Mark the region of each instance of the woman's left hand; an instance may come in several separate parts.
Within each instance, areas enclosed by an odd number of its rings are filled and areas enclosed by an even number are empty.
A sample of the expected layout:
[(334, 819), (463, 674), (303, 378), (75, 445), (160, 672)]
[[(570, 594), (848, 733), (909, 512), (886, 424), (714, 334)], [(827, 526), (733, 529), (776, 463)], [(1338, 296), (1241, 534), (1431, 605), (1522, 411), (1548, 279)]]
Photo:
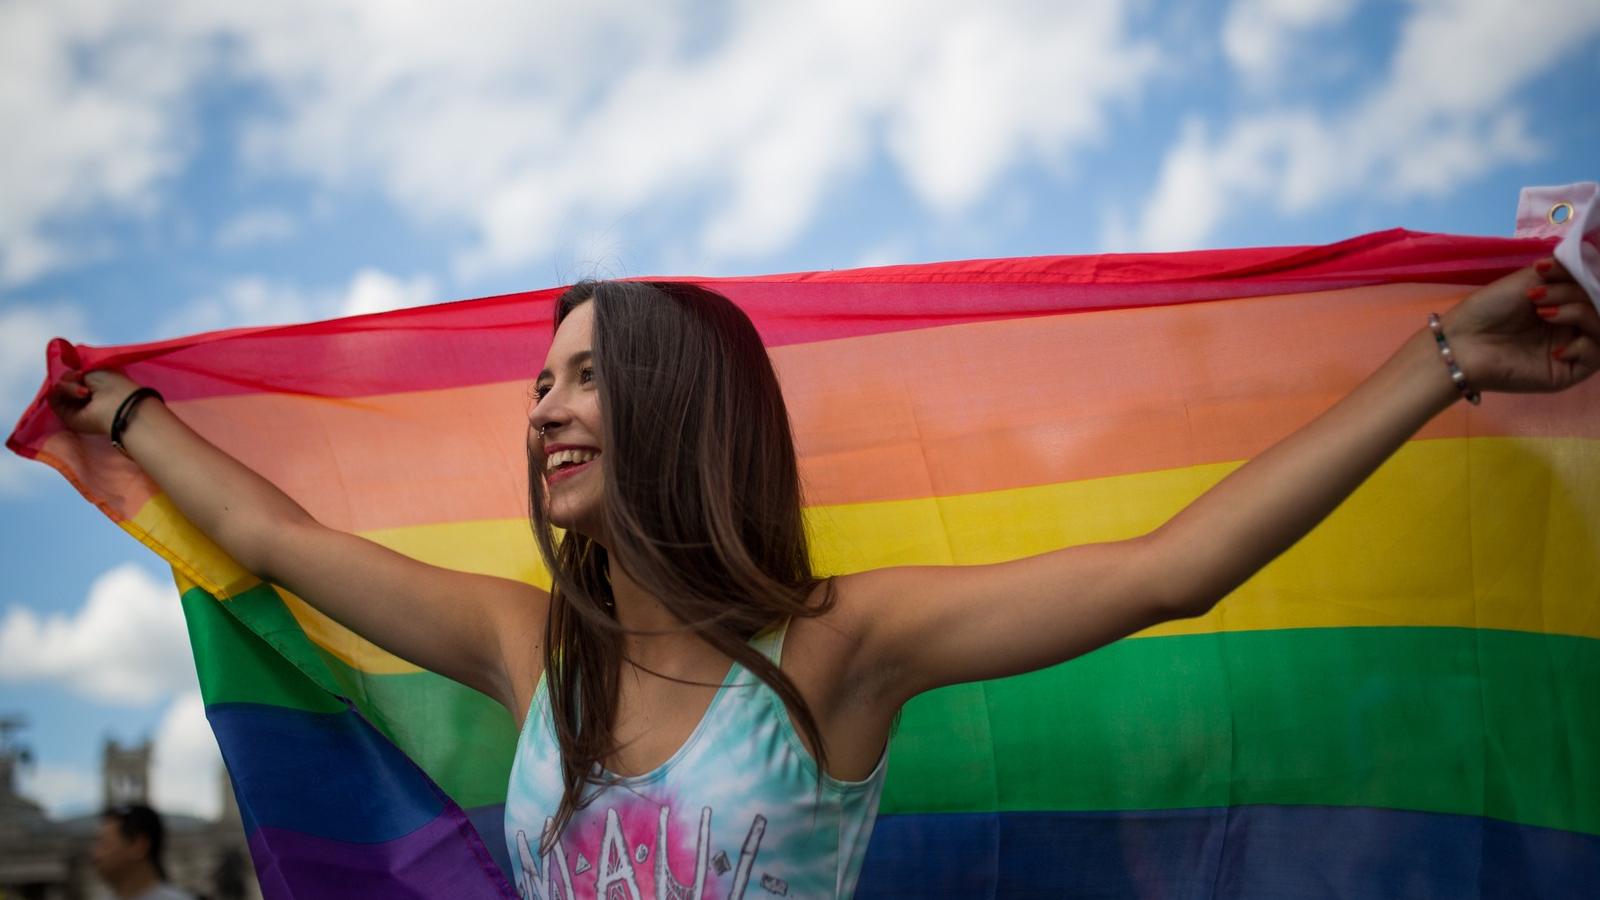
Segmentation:
[(1512, 392), (1554, 392), (1576, 384), (1600, 370), (1600, 312), (1559, 261), (1548, 259), (1477, 290), (1443, 317), (1442, 326), (1469, 384), (1477, 390)]

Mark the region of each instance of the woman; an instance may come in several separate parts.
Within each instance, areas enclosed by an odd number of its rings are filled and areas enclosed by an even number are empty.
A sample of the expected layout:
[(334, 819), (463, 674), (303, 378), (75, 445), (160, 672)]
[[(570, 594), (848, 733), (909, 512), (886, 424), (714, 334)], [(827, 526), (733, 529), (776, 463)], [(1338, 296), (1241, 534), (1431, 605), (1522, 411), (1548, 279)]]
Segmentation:
[[(319, 525), (285, 495), (195, 435), (160, 404), (144, 401), (117, 413), (136, 386), (112, 372), (68, 373), (51, 394), (59, 415), (79, 432), (111, 433), (192, 521), (250, 571), (285, 587), (388, 651), (483, 691), (507, 707), (522, 729), (507, 802), (507, 839), (525, 896), (742, 894), (753, 883), (790, 896), (849, 895), (871, 830), (891, 723), (908, 698), (941, 685), (1010, 675), (1052, 665), (1165, 620), (1200, 615), (1321, 520), (1424, 422), (1472, 390), (1559, 391), (1600, 369), (1600, 316), (1561, 267), (1548, 260), (1476, 292), (1431, 328), (1419, 328), (1384, 366), (1333, 409), (1237, 471), (1157, 530), (1133, 540), (1070, 548), (988, 567), (882, 569), (820, 581), (809, 571), (793, 448), (773, 370), (750, 323), (725, 299), (685, 284), (583, 284), (564, 295), (529, 421), (530, 484), (537, 535), (556, 584), (549, 594), (519, 582), (437, 569)], [(355, 599), (376, 593), (387, 598), (381, 608)]]

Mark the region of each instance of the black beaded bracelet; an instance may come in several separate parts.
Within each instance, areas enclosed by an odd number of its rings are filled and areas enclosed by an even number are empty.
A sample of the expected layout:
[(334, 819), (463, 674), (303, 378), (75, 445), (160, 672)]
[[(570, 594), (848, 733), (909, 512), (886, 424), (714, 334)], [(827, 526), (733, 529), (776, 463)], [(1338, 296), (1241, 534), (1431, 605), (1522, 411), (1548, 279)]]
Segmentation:
[(164, 403), (164, 398), (156, 389), (149, 387), (139, 387), (130, 393), (119, 406), (114, 415), (110, 431), (110, 442), (118, 451), (128, 455), (122, 441), (122, 436), (132, 412), (136, 405), (144, 399), (152, 396)]
[(1454, 355), (1445, 337), (1440, 318), (1435, 312), (1428, 315), (1428, 324), (1444, 361), (1448, 368), (1451, 380), (1466, 400), (1473, 405), (1480, 405), (1481, 395), (1470, 387), (1464, 373), (1456, 362)]

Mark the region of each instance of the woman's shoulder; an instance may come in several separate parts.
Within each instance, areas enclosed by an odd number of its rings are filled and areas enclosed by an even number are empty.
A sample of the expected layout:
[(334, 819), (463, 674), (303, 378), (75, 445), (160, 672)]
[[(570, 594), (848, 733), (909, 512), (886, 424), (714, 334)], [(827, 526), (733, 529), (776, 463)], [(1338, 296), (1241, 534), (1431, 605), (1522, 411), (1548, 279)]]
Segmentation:
[(804, 676), (830, 681), (857, 663), (863, 639), (870, 625), (872, 580), (862, 578), (860, 573), (828, 577), (816, 586), (808, 599), (808, 606), (815, 614), (795, 617), (788, 623), (780, 662), (783, 670), (798, 681)]
[(807, 629), (819, 627), (843, 637), (857, 639), (872, 626), (874, 612), (881, 613), (886, 591), (893, 583), (893, 569), (878, 569), (854, 573), (830, 576), (819, 581), (808, 598), (807, 605), (815, 614), (808, 617), (795, 619), (793, 623)]
[(873, 612), (873, 580), (852, 575), (836, 577), (812, 595), (817, 615), (792, 619), (785, 638), (780, 664), (812, 709), (828, 746), (829, 774), (844, 781), (860, 780), (872, 771), (881, 757), (889, 728), (898, 709), (883, 689), (886, 674), (872, 658), (865, 643)]

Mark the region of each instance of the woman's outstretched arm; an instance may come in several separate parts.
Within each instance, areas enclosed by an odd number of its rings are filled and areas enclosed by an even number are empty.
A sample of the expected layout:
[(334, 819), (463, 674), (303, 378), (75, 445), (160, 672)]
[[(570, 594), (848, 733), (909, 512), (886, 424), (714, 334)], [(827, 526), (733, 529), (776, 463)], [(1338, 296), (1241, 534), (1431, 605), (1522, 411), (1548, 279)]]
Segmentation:
[[(1155, 531), (1133, 540), (1069, 548), (996, 565), (967, 567), (906, 567), (863, 573), (842, 580), (838, 616), (858, 642), (849, 677), (893, 708), (921, 691), (946, 684), (1015, 674), (1055, 664), (1165, 620), (1201, 615), (1312, 529), (1425, 423), (1461, 397), (1428, 328), (1419, 328), (1382, 367), (1330, 410), (1238, 469)], [(1444, 317), (1444, 331), (1468, 380), (1478, 389), (1521, 392), (1562, 390), (1600, 370), (1600, 315), (1560, 266), (1545, 262), (1479, 290)], [(1295, 347), (1282, 347), (1285, 365), (1294, 365)]]
[[(252, 574), (287, 588), (320, 611), (391, 653), (489, 694), (520, 716), (522, 694), (534, 684), (547, 597), (543, 591), (518, 581), (456, 571), (425, 564), (355, 535), (326, 528), (274, 485), (195, 433), (161, 402), (150, 397), (134, 407), (122, 437), (127, 452), (191, 522)], [(51, 403), (68, 427), (84, 433), (108, 434), (116, 408), (138, 385), (113, 371), (69, 372), (52, 388)]]

